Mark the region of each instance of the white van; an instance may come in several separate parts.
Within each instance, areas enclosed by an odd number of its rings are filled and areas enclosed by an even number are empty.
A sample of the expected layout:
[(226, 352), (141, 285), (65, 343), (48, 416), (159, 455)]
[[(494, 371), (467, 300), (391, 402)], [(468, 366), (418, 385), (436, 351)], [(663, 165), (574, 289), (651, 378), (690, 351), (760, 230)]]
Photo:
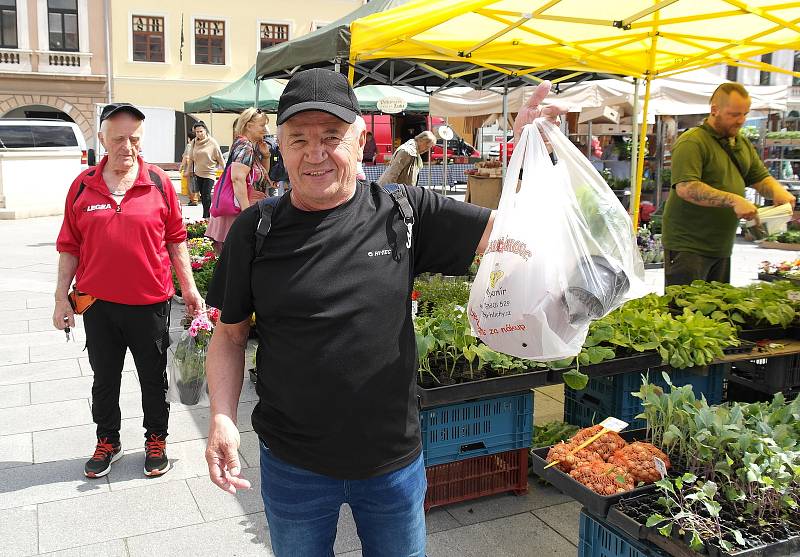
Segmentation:
[(89, 155), (84, 137), (77, 124), (56, 119), (0, 119), (0, 150), (21, 149), (32, 149), (50, 151), (76, 150), (81, 152), (81, 169), (87, 168)]
[(63, 212), (65, 196), (72, 181), (89, 166), (94, 154), (89, 152), (80, 129), (76, 124), (59, 120), (29, 119), (0, 119), (0, 219), (10, 219), (59, 214)]

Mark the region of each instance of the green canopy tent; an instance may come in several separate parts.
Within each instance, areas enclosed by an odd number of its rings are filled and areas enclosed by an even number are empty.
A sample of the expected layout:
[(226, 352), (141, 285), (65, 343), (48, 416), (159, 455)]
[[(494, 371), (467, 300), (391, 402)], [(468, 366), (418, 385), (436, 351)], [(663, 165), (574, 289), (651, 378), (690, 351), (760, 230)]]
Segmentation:
[[(255, 68), (251, 67), (249, 71), (237, 81), (214, 93), (192, 100), (184, 102), (184, 112), (189, 113), (214, 112), (240, 112), (249, 107), (254, 106), (256, 99)], [(377, 101), (387, 97), (399, 97), (405, 100), (407, 104), (404, 113), (428, 113), (429, 104), (428, 96), (412, 89), (378, 85), (360, 87), (355, 90), (362, 113), (380, 113)], [(277, 111), (278, 100), (285, 85), (284, 80), (264, 80), (259, 83), (258, 107), (263, 111), (273, 113)]]
[[(189, 113), (216, 112), (234, 112), (238, 113), (249, 107), (254, 106), (256, 99), (255, 65), (249, 71), (236, 81), (214, 93), (188, 101), (184, 101), (184, 112)], [(258, 101), (258, 107), (266, 112), (276, 112), (279, 97), (283, 90), (285, 82), (281, 80), (261, 80), (259, 84)]]

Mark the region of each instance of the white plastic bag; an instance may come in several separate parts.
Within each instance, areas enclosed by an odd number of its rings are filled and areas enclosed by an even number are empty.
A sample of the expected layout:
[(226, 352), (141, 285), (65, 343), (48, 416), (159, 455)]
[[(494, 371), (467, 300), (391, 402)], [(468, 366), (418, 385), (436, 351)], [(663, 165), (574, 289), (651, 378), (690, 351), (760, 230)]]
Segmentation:
[[(551, 123), (541, 118), (538, 123), (546, 133), (559, 162), (552, 164), (537, 124), (526, 125), (510, 160), (492, 233), (471, 291), (468, 311), (473, 332), (488, 346), (503, 353), (536, 360), (555, 360), (578, 354), (585, 340), (590, 322), (603, 316), (628, 300), (645, 294), (644, 270), (629, 216), (607, 184), (582, 153)], [(517, 179), (524, 168), (522, 180)]]
[(182, 335), (176, 346), (174, 355), (169, 365), (169, 375), (167, 397), (169, 402), (192, 406), (200, 404), (204, 405), (208, 404), (207, 382), (205, 368), (208, 339), (211, 335), (202, 333), (193, 335), (187, 329)]

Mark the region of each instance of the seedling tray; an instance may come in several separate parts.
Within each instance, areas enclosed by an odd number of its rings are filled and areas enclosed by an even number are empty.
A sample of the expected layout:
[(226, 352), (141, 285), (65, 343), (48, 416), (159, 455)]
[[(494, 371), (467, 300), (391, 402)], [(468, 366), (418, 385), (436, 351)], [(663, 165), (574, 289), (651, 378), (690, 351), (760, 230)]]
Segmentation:
[[(656, 491), (630, 498), (626, 498), (623, 510), (620, 505), (615, 505), (610, 508), (606, 518), (607, 523), (635, 540), (642, 540), (652, 543), (675, 557), (692, 556), (697, 556), (677, 533), (677, 529), (673, 527), (673, 535), (668, 538), (660, 535), (655, 527), (650, 528), (644, 525), (649, 515), (654, 512), (663, 512), (657, 501), (659, 495)], [(712, 557), (785, 557), (796, 555), (800, 547), (800, 535), (790, 535), (787, 539), (771, 543), (757, 542), (763, 544), (755, 547), (743, 548), (729, 552), (723, 550), (716, 545), (708, 543), (705, 548), (708, 555)], [(749, 539), (746, 532), (743, 532), (745, 539)]]
[(745, 353), (750, 353), (756, 348), (757, 344), (754, 342), (740, 339), (740, 343), (739, 346), (730, 346), (722, 349), (725, 355)]
[[(427, 388), (417, 385), (420, 409), (510, 393), (552, 384), (563, 383), (562, 375), (574, 366), (562, 369), (541, 369), (518, 374)], [(661, 364), (661, 357), (655, 352), (646, 352), (630, 356), (609, 360), (592, 365), (581, 366), (580, 371), (591, 377), (607, 376), (634, 371), (642, 371)]]
[(742, 329), (737, 333), (738, 339), (751, 341), (783, 339), (796, 339), (800, 338), (800, 328), (796, 327), (783, 328), (779, 327), (767, 327), (769, 328), (749, 329)]
[[(531, 450), (533, 472), (544, 480), (582, 504), (593, 515), (600, 518), (605, 518), (611, 506), (625, 498), (633, 497), (655, 490), (655, 485), (651, 484), (636, 488), (628, 492), (607, 496), (599, 495), (575, 480), (555, 466), (545, 469), (547, 465), (546, 457), (551, 447), (546, 447)], [(622, 437), (628, 442), (637, 441), (642, 441), (646, 439), (646, 429), (639, 429), (621, 433)]]
[[(763, 273), (758, 273), (758, 279), (767, 282), (788, 281), (796, 285), (800, 286), (800, 279), (796, 278), (786, 277), (779, 275), (775, 274)], [(800, 245), (798, 245), (798, 249), (800, 249)]]

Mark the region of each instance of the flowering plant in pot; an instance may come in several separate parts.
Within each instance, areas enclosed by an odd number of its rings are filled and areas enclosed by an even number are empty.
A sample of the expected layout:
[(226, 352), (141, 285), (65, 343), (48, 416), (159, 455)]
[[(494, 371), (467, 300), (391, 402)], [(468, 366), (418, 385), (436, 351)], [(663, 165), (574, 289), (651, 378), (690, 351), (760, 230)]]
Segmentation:
[(170, 376), (168, 398), (171, 402), (179, 402), (186, 405), (195, 405), (207, 400), (207, 385), (205, 364), (207, 349), (215, 326), (219, 318), (220, 312), (217, 308), (210, 307), (192, 318), (187, 316), (184, 321), (184, 326), (188, 325), (176, 347), (170, 370)]

